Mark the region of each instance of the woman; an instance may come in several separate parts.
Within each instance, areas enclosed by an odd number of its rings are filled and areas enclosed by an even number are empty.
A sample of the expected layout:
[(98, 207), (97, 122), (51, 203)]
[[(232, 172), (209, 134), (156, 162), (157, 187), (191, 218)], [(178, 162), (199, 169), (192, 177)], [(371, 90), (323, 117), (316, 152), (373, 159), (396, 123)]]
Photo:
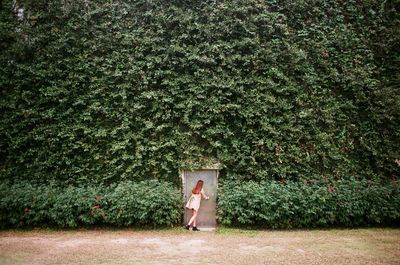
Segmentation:
[(199, 180), (196, 185), (192, 190), (192, 194), (188, 201), (185, 208), (192, 209), (192, 216), (188, 223), (185, 227), (188, 230), (193, 225), (192, 231), (201, 231), (197, 228), (196, 224), (196, 220), (198, 212), (198, 211), (200, 207), (201, 198), (203, 198), (207, 200), (210, 198), (204, 194), (203, 186), (204, 182), (201, 180)]

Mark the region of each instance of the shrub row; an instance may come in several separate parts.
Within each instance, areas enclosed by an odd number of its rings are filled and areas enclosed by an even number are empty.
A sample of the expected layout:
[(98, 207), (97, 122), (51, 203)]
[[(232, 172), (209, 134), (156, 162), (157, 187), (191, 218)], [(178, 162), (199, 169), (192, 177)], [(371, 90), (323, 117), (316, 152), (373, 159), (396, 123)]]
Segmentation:
[(118, 226), (141, 225), (174, 225), (181, 220), (182, 197), (180, 191), (168, 182), (146, 181), (136, 183), (129, 181), (109, 186), (98, 186), (64, 187), (36, 185), (25, 183), (10, 185), (6, 183), (0, 184), (0, 228), (8, 227), (41, 226), (46, 225), (64, 227), (75, 227), (81, 225), (114, 225)]
[(228, 225), (254, 225), (273, 228), (312, 227), (345, 226), (349, 227), (371, 225), (391, 225), (400, 223), (400, 193), (399, 184), (395, 182), (384, 184), (363, 180), (356, 180), (336, 181), (326, 178), (321, 181), (313, 182), (307, 181), (303, 183), (295, 182), (265, 182), (257, 183), (252, 181), (244, 183), (232, 182), (226, 182), (220, 190), (218, 210), (222, 223)]
[[(218, 215), (223, 225), (250, 225), (273, 228), (312, 227), (345, 226), (349, 227), (380, 224), (389, 225), (400, 223), (400, 190), (398, 182), (382, 184), (365, 180), (333, 180), (328, 178), (315, 182), (252, 182), (226, 181), (220, 185), (218, 204)], [(183, 213), (181, 192), (169, 182), (152, 181), (137, 182), (125, 181), (108, 187), (100, 186), (61, 187), (53, 185), (46, 186), (23, 183), (10, 185), (6, 183), (0, 184), (0, 227), (48, 226), (73, 227), (84, 225), (144, 226), (151, 225), (171, 226), (180, 222)]]

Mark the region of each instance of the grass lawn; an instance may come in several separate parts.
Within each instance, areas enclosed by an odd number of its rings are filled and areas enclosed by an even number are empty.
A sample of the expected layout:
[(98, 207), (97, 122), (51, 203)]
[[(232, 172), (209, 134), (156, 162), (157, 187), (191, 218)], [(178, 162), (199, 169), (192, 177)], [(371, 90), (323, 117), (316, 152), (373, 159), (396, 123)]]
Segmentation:
[(386, 228), (310, 230), (291, 230), (285, 231), (263, 230), (252, 230), (220, 228), (213, 232), (197, 232), (187, 231), (181, 228), (156, 230), (116, 229), (94, 229), (60, 230), (44, 229), (27, 231), (23, 230), (12, 230), (0, 231), (0, 265), (21, 264), (43, 265), (52, 264), (79, 264), (92, 265), (109, 264), (113, 265), (142, 264), (347, 264), (400, 264), (400, 229)]

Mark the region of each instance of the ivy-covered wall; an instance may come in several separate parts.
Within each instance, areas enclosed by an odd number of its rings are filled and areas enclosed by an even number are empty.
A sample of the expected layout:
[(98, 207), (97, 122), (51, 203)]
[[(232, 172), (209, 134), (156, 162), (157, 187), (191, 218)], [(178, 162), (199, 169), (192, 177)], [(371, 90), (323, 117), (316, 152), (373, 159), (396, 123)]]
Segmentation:
[(400, 99), (399, 86), (400, 42), (399, 1), (257, 0), (196, 1), (190, 0), (85, 1), (27, 0), (14, 1), (25, 11), (19, 19), (14, 13), (13, 0), (4, 0), (0, 9), (0, 178), (16, 181), (22, 179), (43, 182), (54, 180), (66, 184), (111, 182), (125, 180), (161, 179), (179, 183), (179, 170), (205, 158), (222, 162), (222, 178), (262, 180), (286, 178), (294, 180), (326, 177), (345, 178), (349, 176), (384, 179), (398, 177), (400, 170)]

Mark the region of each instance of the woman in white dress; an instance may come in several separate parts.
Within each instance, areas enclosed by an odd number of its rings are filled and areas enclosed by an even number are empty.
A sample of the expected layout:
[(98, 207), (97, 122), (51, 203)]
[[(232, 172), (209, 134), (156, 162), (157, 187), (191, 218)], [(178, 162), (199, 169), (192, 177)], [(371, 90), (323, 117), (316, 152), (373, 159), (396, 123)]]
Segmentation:
[(200, 206), (201, 200), (203, 198), (208, 200), (210, 198), (209, 197), (205, 195), (203, 188), (204, 181), (200, 180), (199, 180), (196, 185), (192, 190), (192, 194), (188, 201), (185, 207), (192, 210), (192, 216), (185, 228), (189, 230), (189, 228), (193, 225), (192, 231), (201, 231), (197, 228), (196, 224), (196, 220)]

